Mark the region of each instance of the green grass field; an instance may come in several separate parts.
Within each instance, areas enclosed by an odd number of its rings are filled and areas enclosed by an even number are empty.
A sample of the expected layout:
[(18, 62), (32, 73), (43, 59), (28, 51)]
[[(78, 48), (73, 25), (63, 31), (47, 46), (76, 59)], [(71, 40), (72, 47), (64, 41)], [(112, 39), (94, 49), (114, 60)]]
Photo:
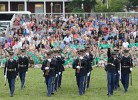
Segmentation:
[(3, 83), (4, 83), (3, 69), (0, 69), (0, 100), (48, 100), (46, 99), (51, 100), (111, 100), (109, 99), (116, 100), (137, 100), (138, 98), (138, 68), (134, 68), (133, 71), (133, 86), (129, 86), (128, 94), (123, 92), (124, 91), (122, 87), (115, 91), (113, 96), (108, 98), (107, 93), (107, 92), (106, 73), (103, 68), (94, 68), (92, 72), (91, 79), (90, 87), (83, 96), (79, 96), (78, 89), (76, 83), (74, 70), (70, 68), (66, 70), (63, 74), (63, 79), (61, 89), (56, 93), (50, 97), (47, 97), (47, 91), (46, 87), (44, 83), (44, 79), (42, 75), (42, 71), (39, 69), (34, 69), (30, 68), (26, 78), (26, 88), (23, 90), (21, 90), (20, 85), (20, 80), (16, 81), (15, 93), (14, 97), (9, 97), (9, 93), (8, 82), (6, 88)]

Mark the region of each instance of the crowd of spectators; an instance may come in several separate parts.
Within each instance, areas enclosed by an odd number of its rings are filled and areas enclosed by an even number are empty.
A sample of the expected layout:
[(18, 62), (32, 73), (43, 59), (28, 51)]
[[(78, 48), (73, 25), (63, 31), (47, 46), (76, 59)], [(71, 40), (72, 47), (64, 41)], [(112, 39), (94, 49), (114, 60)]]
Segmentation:
[(77, 50), (84, 49), (86, 45), (88, 45), (92, 48), (90, 49), (95, 59), (96, 60), (92, 63), (99, 65), (97, 66), (102, 66), (107, 59), (107, 49), (109, 48), (113, 49), (114, 48), (119, 48), (121, 53), (125, 47), (130, 49), (130, 52), (137, 66), (138, 64), (138, 16), (128, 17), (115, 17), (112, 15), (105, 18), (102, 17), (104, 16), (91, 16), (85, 19), (85, 18), (78, 16), (70, 16), (62, 17), (64, 16), (45, 17), (32, 15), (28, 17), (29, 16), (22, 16), (18, 16), (14, 22), (13, 28), (10, 31), (8, 38), (5, 42), (1, 43), (1, 50), (12, 48), (15, 52), (16, 53), (21, 48), (26, 48), (28, 56), (30, 56), (33, 61), (37, 64), (41, 63), (42, 59), (45, 55), (44, 54), (52, 49), (59, 49), (59, 48), (63, 50), (63, 53), (67, 59), (65, 63), (65, 65), (67, 65), (72, 64), (75, 54)]

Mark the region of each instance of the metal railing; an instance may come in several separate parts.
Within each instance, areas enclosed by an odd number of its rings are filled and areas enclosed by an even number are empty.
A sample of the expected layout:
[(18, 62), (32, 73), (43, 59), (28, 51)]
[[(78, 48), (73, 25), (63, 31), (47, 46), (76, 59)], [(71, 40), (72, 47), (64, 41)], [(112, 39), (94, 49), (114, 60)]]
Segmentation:
[(12, 29), (14, 21), (15, 21), (15, 16), (16, 18), (15, 14), (14, 14), (10, 22), (10, 29)]
[[(95, 17), (99, 17), (102, 16), (103, 18), (110, 17), (112, 15), (117, 18), (122, 17), (137, 17), (138, 19), (138, 12), (103, 12), (99, 13), (98, 11), (98, 13), (94, 12), (90, 13), (65, 13), (63, 16), (63, 13), (51, 13), (53, 14), (49, 13), (45, 13), (47, 14), (41, 13), (31, 13), (30, 16), (41, 17), (46, 17), (44, 16), (49, 17), (53, 16), (51, 17), (57, 16), (61, 16), (68, 17), (73, 16), (80, 17), (80, 16), (86, 19), (91, 16)], [(16, 14), (16, 18), (18, 16), (26, 15), (24, 14)]]
[[(96, 17), (100, 16), (103, 16), (104, 18), (109, 17), (112, 15), (116, 17), (131, 17), (129, 16), (133, 17), (136, 16), (134, 17), (138, 17), (138, 12), (105, 12), (99, 13), (94, 12), (90, 13), (66, 13), (64, 14), (65, 18), (67, 15), (68, 17), (71, 16), (75, 16), (79, 17), (80, 16), (84, 18), (87, 18), (91, 16), (98, 16)], [(45, 14), (47, 15), (44, 15), (44, 13), (33, 13), (30, 15), (41, 16), (60, 16), (62, 15), (63, 17), (63, 13), (52, 13), (53, 14), (51, 15), (51, 13), (47, 13)]]

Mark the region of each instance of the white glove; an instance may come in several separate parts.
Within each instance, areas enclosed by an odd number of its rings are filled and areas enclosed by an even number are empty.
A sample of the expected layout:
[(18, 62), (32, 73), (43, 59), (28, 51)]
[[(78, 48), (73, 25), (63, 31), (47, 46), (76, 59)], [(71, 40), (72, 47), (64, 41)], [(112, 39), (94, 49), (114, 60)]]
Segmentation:
[(28, 73), (27, 71), (26, 74)]
[(59, 75), (61, 75), (61, 72), (59, 72)]
[(58, 75), (59, 74), (56, 74), (56, 78)]
[(87, 73), (87, 76), (91, 75), (90, 74), (90, 73), (91, 72)]
[(16, 78), (18, 81), (18, 76)]
[(75, 67), (78, 69), (80, 69), (80, 66)]
[(49, 62), (51, 62), (51, 59), (48, 59)]
[(48, 70), (49, 68), (50, 67), (45, 67), (45, 70)]
[(132, 71), (132, 68), (130, 68), (130, 71)]
[(80, 59), (82, 60), (83, 58), (81, 55)]
[(120, 71), (117, 72), (120, 74)]
[(4, 79), (5, 78), (8, 76), (4, 75)]
[(87, 56), (89, 56), (89, 53), (86, 53)]

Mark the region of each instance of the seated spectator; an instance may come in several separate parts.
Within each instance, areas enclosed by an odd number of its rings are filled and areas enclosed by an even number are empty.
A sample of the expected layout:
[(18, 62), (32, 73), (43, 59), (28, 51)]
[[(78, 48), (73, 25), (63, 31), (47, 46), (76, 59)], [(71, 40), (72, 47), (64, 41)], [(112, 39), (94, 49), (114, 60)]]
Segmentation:
[(72, 41), (72, 40), (70, 36), (69, 35), (68, 33), (66, 37), (64, 37), (63, 41), (67, 42), (65, 43), (68, 44)]
[(44, 49), (44, 44), (42, 44), (42, 40), (38, 45), (38, 49)]
[(8, 40), (5, 40), (4, 47), (4, 49), (6, 49), (10, 47), (10, 43), (8, 42), (6, 41)]

